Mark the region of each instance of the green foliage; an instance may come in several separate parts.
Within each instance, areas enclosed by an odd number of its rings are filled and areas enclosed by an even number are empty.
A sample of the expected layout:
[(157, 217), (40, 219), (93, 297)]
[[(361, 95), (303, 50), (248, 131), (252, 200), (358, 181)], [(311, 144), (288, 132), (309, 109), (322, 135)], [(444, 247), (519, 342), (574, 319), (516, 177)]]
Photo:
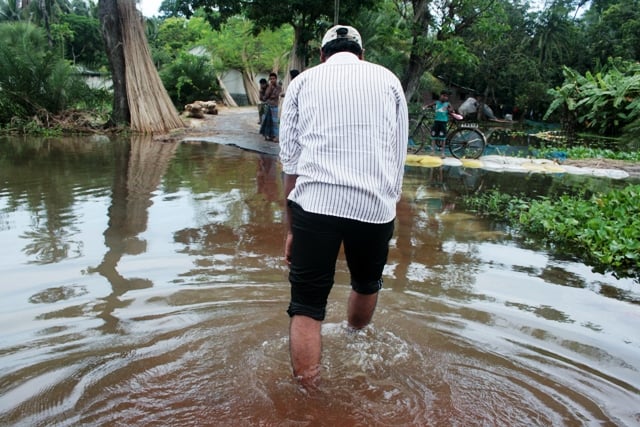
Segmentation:
[(568, 158), (573, 159), (610, 159), (619, 160), (640, 162), (640, 151), (618, 151), (610, 149), (580, 146), (570, 147), (560, 147), (546, 146), (538, 151), (538, 156), (545, 157), (555, 152), (562, 151), (566, 153)]
[(197, 100), (211, 100), (220, 98), (220, 88), (218, 87), (217, 80), (213, 66), (208, 58), (203, 56), (198, 56), (186, 53), (180, 53), (176, 59), (161, 70), (159, 74), (170, 97), (176, 107), (181, 108), (186, 104), (190, 103)]
[(564, 195), (554, 200), (547, 198), (528, 200), (515, 196), (503, 194), (495, 190), (479, 195), (466, 198), (465, 203), (467, 207), (481, 214), (500, 219), (508, 223), (517, 231), (536, 237), (560, 250), (569, 252), (582, 258), (600, 272), (609, 271), (620, 277), (633, 277), (640, 281), (640, 205), (637, 201), (640, 196), (640, 185), (631, 185), (621, 189), (616, 189), (586, 197)]
[(100, 30), (100, 23), (98, 19), (94, 17), (75, 14), (66, 14), (61, 16), (60, 22), (69, 29), (69, 36), (63, 39), (65, 55), (65, 57), (75, 63), (83, 64), (89, 68), (98, 69), (108, 65), (103, 41)]
[(591, 58), (595, 58), (604, 63), (610, 57), (619, 57), (634, 60), (640, 60), (640, 0), (626, 0), (622, 2), (606, 2), (606, 7), (602, 10), (595, 5), (585, 14), (585, 20), (589, 25), (585, 28), (590, 41), (588, 47)]
[(0, 0), (0, 22), (5, 22), (25, 20), (28, 18), (28, 14), (27, 10), (20, 8), (18, 1), (8, 0)]
[(293, 43), (293, 32), (291, 26), (286, 26), (273, 30), (266, 29), (256, 34), (253, 33), (254, 26), (253, 22), (240, 16), (230, 17), (226, 23), (222, 25), (220, 30), (211, 32), (208, 36), (202, 39), (201, 43), (221, 65), (225, 69), (245, 70), (252, 74), (258, 72), (269, 72), (286, 68), (286, 59)]
[(366, 60), (382, 65), (394, 72), (397, 76), (401, 76), (408, 63), (408, 53), (410, 49), (410, 27), (405, 18), (397, 13), (397, 6), (392, 2), (383, 2), (377, 9), (364, 10), (359, 13), (353, 24), (359, 31), (365, 43), (365, 56)]
[[(339, 22), (357, 27), (363, 36), (366, 59), (386, 66), (402, 79), (407, 94), (422, 101), (424, 93), (453, 84), (469, 89), (467, 94), (486, 95), (485, 101), (491, 105), (517, 106), (522, 111), (548, 112), (561, 117), (570, 137), (580, 130), (621, 137), (640, 146), (640, 99), (637, 95), (640, 36), (640, 0), (611, 0), (587, 3), (559, 0), (547, 3), (542, 9), (531, 11), (530, 2), (502, 0), (464, 0), (453, 2), (378, 0), (339, 2)], [(175, 62), (180, 55), (195, 48), (205, 47), (218, 73), (231, 68), (240, 69), (247, 82), (258, 72), (285, 70), (287, 60), (297, 68), (312, 66), (318, 62), (317, 46), (324, 31), (333, 23), (335, 3), (317, 0), (307, 1), (291, 0), (274, 3), (270, 0), (243, 2), (232, 0), (164, 0), (162, 7), (165, 19), (148, 20), (148, 36), (155, 63), (159, 70)], [(0, 21), (28, 21), (42, 26), (48, 46), (36, 49), (36, 60), (41, 62), (40, 49), (92, 69), (107, 67), (95, 1), (65, 0), (30, 1), (25, 9), (20, 9), (20, 2), (0, 0)], [(0, 115), (27, 114), (25, 105), (16, 105), (4, 91), (0, 99)], [(196, 80), (191, 76), (178, 81), (179, 75), (167, 70), (177, 81), (167, 84), (174, 88), (176, 96)], [(32, 73), (26, 73), (25, 85), (35, 88)], [(600, 68), (597, 64), (609, 57), (621, 58)], [(576, 8), (590, 8), (583, 14), (576, 14)], [(2, 72), (19, 68), (3, 65)], [(434, 82), (432, 76), (438, 76), (444, 83)], [(63, 102), (69, 89), (62, 94)]]
[(90, 91), (86, 85), (75, 73), (69, 64), (49, 49), (43, 31), (34, 25), (19, 22), (0, 24), (0, 82), (0, 105), (4, 108), (0, 109), (0, 123), (8, 123), (14, 118), (28, 118), (36, 116), (45, 119), (48, 114), (57, 114), (67, 108), (73, 107), (87, 97)]
[(584, 128), (603, 135), (618, 135), (622, 132), (622, 137), (628, 139), (640, 137), (640, 133), (636, 133), (640, 127), (640, 63), (610, 60), (608, 64), (600, 71), (593, 73), (588, 71), (583, 75), (568, 67), (563, 68), (565, 80), (562, 86), (550, 90), (549, 94), (554, 98), (545, 115), (545, 119), (560, 108), (564, 116), (568, 120), (575, 121)]
[[(248, 2), (240, 2), (236, 0), (164, 0), (161, 6), (161, 10), (165, 15), (174, 17), (181, 16), (189, 18), (196, 13), (200, 12), (214, 29), (219, 29), (231, 17), (241, 15), (252, 21), (255, 26), (253, 32), (257, 34), (261, 31), (267, 29), (274, 30), (288, 24), (296, 29), (296, 50), (306, 65), (311, 53), (309, 46), (314, 40), (318, 40), (333, 20), (335, 14), (334, 7), (335, 3), (322, 0), (298, 0), (280, 1), (275, 3), (271, 0), (255, 0)], [(355, 18), (359, 11), (372, 7), (379, 0), (354, 0), (346, 2), (339, 2), (339, 14), (341, 23), (352, 24), (351, 20)]]
[(171, 53), (171, 55), (174, 59), (180, 51), (186, 51), (194, 47), (200, 38), (200, 35), (194, 26), (200, 18), (194, 18), (194, 20), (188, 20), (184, 18), (168, 18), (159, 24), (156, 45), (162, 49)]

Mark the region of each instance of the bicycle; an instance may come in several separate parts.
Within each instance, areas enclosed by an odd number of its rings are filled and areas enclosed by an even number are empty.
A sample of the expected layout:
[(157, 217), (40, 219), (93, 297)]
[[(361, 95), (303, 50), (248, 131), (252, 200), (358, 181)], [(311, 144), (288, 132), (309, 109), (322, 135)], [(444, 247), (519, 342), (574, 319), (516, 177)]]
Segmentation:
[[(444, 151), (448, 147), (452, 155), (457, 159), (468, 158), (477, 159), (482, 155), (487, 144), (485, 135), (479, 130), (477, 123), (464, 122), (453, 117), (448, 123), (447, 132), (443, 147), (440, 148)], [(424, 147), (426, 143), (431, 141), (431, 127), (427, 124), (433, 122), (434, 115), (430, 109), (423, 110), (418, 118), (410, 120), (409, 137), (409, 145), (415, 147), (412, 152), (415, 154), (420, 152)]]

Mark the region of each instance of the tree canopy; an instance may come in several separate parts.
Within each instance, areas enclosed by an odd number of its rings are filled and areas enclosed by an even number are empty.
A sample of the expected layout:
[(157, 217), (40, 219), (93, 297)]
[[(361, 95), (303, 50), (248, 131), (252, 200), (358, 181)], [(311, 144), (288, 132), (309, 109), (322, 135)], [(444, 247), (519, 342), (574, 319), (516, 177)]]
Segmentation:
[[(470, 94), (482, 95), (489, 104), (518, 108), (529, 116), (540, 120), (555, 97), (554, 92), (548, 90), (564, 86), (568, 68), (581, 76), (596, 75), (609, 60), (636, 62), (640, 59), (640, 0), (595, 0), (589, 3), (578, 0), (553, 0), (535, 10), (527, 0), (370, 0), (331, 2), (316, 0), (289, 0), (276, 3), (264, 0), (164, 0), (160, 10), (162, 16), (147, 20), (147, 34), (154, 64), (162, 74), (176, 80), (176, 70), (199, 69), (190, 65), (185, 55), (194, 49), (205, 49), (208, 56), (206, 64), (218, 77), (231, 68), (242, 72), (247, 92), (251, 92), (257, 74), (276, 71), (285, 78), (291, 68), (304, 69), (317, 63), (319, 40), (338, 15), (340, 23), (352, 25), (359, 29), (363, 37), (366, 59), (387, 66), (402, 80), (408, 100), (419, 104), (425, 95), (452, 85), (468, 88)], [(21, 6), (12, 0), (0, 0), (0, 23), (29, 20), (42, 29), (53, 56), (88, 68), (106, 70), (105, 46), (101, 39), (96, 3), (79, 0), (48, 0), (41, 2), (24, 2)], [(553, 113), (558, 115), (562, 109), (556, 108)], [(175, 80), (170, 86), (178, 87)]]

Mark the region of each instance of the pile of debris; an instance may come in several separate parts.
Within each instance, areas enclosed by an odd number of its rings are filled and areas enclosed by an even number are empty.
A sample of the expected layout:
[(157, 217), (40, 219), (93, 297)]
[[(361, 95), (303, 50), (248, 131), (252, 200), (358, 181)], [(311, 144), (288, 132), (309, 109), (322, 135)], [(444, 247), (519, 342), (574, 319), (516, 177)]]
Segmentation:
[(218, 113), (217, 105), (216, 101), (196, 101), (192, 103), (185, 105), (184, 109), (188, 117), (197, 118), (204, 118), (205, 114), (217, 115)]

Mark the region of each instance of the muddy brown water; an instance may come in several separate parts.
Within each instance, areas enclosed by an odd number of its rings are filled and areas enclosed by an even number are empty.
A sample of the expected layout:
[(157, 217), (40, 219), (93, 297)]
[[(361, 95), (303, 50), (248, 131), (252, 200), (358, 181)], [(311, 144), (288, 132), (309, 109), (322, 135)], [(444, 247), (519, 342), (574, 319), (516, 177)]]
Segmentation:
[(349, 277), (342, 257), (323, 329), (323, 381), (320, 393), (309, 396), (299, 389), (290, 375), (286, 310), (289, 290), (281, 257), (283, 240), (280, 168), (272, 150), (257, 135), (249, 112), (239, 111), (235, 123), (220, 124), (217, 135), (204, 135), (182, 142), (159, 143), (143, 136), (121, 141), (97, 137), (70, 139), (0, 139), (0, 425), (41, 426), (117, 425), (136, 426), (391, 426), (632, 426), (640, 424), (640, 284), (595, 273), (581, 262), (512, 237), (506, 230), (460, 209), (458, 195), (489, 185), (514, 185), (542, 192), (561, 187), (625, 185), (602, 179), (509, 176), (444, 168), (429, 169), (408, 167), (383, 289), (373, 325), (358, 335), (346, 335), (343, 325)]

